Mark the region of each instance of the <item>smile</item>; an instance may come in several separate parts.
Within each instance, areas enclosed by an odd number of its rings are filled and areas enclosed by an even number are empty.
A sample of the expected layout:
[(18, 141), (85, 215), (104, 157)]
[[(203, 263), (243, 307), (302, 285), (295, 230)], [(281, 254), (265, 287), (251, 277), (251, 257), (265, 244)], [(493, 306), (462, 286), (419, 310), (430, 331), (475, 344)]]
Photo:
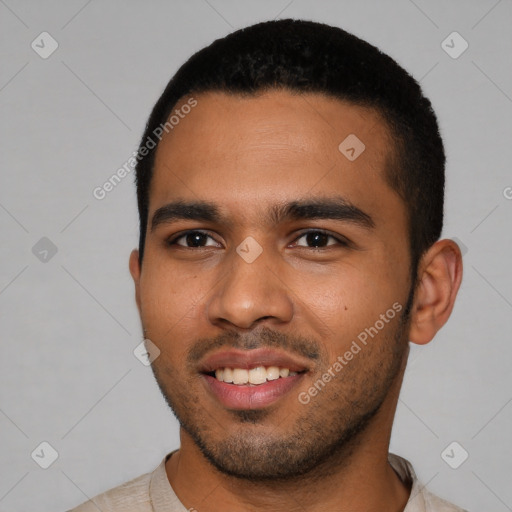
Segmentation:
[(297, 375), (298, 372), (290, 371), (290, 368), (280, 368), (276, 366), (271, 366), (267, 367), (259, 366), (248, 370), (243, 368), (231, 368), (227, 367), (217, 369), (214, 373), (216, 379), (221, 382), (230, 383), (237, 385), (260, 385), (266, 382), (273, 381), (281, 378), (285, 378)]
[[(248, 381), (249, 377), (249, 371), (237, 368), (232, 371), (235, 376), (240, 375), (240, 379), (239, 383), (231, 383), (219, 380), (216, 376), (208, 374), (202, 374), (203, 382), (208, 393), (227, 409), (240, 410), (258, 409), (270, 406), (286, 395), (297, 386), (304, 376), (306, 372), (290, 372), (283, 368), (283, 374), (287, 372), (288, 376), (280, 376), (272, 380), (268, 380), (265, 376), (265, 381), (258, 384), (254, 384)], [(267, 370), (263, 368), (268, 374)]]
[(230, 349), (216, 352), (208, 355), (201, 361), (197, 367), (208, 395), (227, 409), (242, 410), (262, 408), (275, 403), (296, 387), (310, 369), (311, 361), (297, 355), (280, 350), (265, 348), (248, 350)]

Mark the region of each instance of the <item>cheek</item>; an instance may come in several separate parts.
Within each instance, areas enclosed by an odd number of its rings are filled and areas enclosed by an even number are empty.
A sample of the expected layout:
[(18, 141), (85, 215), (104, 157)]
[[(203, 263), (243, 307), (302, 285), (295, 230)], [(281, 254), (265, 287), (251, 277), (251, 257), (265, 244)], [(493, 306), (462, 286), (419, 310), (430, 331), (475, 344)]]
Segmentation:
[(153, 365), (161, 369), (162, 378), (169, 378), (168, 372), (172, 369), (172, 374), (180, 373), (187, 353), (187, 341), (198, 335), (194, 327), (198, 323), (190, 294), (190, 289), (179, 280), (170, 278), (164, 273), (147, 273), (141, 281), (141, 321), (147, 336), (160, 350), (159, 356), (154, 360)]
[(335, 341), (332, 345), (333, 350), (338, 351), (366, 328), (373, 326), (379, 319), (393, 304), (401, 299), (400, 288), (382, 262), (379, 266), (357, 267), (345, 267), (331, 273), (327, 276), (304, 274), (301, 279), (301, 288), (300, 298), (296, 312), (304, 317), (308, 323), (318, 325), (317, 332)]
[(186, 314), (188, 310), (192, 307), (199, 294), (195, 289), (199, 279), (187, 275), (182, 271), (177, 271), (148, 261), (147, 269), (141, 277), (140, 284), (141, 318), (145, 327), (156, 332), (169, 329), (180, 321)]

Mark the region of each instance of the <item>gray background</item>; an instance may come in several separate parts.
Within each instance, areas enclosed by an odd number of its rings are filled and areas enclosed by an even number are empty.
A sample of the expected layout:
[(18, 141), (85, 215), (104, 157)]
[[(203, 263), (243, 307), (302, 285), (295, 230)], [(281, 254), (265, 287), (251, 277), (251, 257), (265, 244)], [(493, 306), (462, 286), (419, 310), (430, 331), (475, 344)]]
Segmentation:
[[(2, 160), (0, 191), (1, 264), (0, 269), (0, 325), (2, 336), (0, 359), (0, 511), (62, 511), (156, 467), (166, 452), (178, 447), (178, 428), (154, 381), (151, 371), (134, 357), (133, 350), (142, 340), (128, 264), (129, 251), (137, 245), (138, 223), (132, 173), (100, 202), (91, 194), (123, 164), (135, 150), (151, 107), (178, 66), (196, 50), (237, 28), (265, 19), (292, 17), (324, 21), (346, 29), (380, 47), (419, 79), (438, 114), (448, 156), (445, 237), (456, 237), (466, 246), (464, 279), (451, 320), (429, 346), (412, 346), (390, 448), (410, 460), (431, 490), (472, 511), (512, 511), (512, 384), (510, 371), (512, 319), (512, 277), (510, 268), (512, 197), (512, 134), (511, 1), (287, 1), (192, 0), (187, 2), (78, 0), (55, 2), (0, 0), (0, 36), (1, 40), (0, 101)], [(440, 43), (456, 30), (470, 45), (456, 60), (446, 53)], [(44, 470), (30, 456), (43, 440), (58, 451), (58, 459)], [(60, 44), (48, 59), (41, 58), (30, 45), (45, 30)], [(440, 455), (455, 440), (470, 456), (458, 469), (452, 469)], [(55, 255), (40, 252), (49, 246), (45, 236), (59, 249)], [(462, 451), (456, 446), (451, 459), (460, 458)]]

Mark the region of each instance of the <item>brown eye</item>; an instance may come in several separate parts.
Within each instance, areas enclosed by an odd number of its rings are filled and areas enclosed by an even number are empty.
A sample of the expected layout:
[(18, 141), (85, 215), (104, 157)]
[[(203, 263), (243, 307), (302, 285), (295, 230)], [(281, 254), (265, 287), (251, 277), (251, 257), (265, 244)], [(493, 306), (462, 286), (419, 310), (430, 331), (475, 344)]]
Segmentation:
[[(195, 230), (197, 231), (189, 231), (178, 236), (168, 241), (168, 245), (176, 245), (187, 248), (192, 248), (209, 247), (218, 245), (211, 236), (204, 232)], [(216, 243), (213, 244), (207, 244), (208, 238)], [(184, 241), (184, 243), (179, 243), (179, 241)]]
[[(345, 246), (349, 245), (339, 238), (326, 232), (318, 230), (311, 230), (300, 235), (296, 240), (297, 245), (301, 247), (323, 248), (338, 244)], [(300, 243), (297, 243), (297, 241), (302, 239), (306, 240), (304, 244)], [(333, 240), (334, 242), (329, 243), (329, 240)]]

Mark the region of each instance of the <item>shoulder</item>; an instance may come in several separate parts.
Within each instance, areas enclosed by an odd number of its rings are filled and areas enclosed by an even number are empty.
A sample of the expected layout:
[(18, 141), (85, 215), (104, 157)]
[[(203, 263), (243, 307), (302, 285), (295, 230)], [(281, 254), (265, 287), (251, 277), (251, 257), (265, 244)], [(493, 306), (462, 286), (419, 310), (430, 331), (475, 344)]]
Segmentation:
[(423, 498), (425, 502), (426, 508), (427, 511), (438, 512), (468, 512), (463, 509), (433, 494), (429, 491), (425, 489), (423, 492)]
[(466, 512), (465, 510), (433, 494), (419, 481), (412, 465), (409, 461), (395, 454), (388, 453), (388, 461), (401, 480), (411, 486), (411, 491), (409, 499), (403, 512)]
[(146, 473), (127, 482), (119, 486), (109, 490), (92, 498), (73, 509), (67, 512), (98, 512), (98, 509), (104, 512), (152, 512), (152, 509), (149, 494), (149, 488), (151, 477), (151, 473)]

